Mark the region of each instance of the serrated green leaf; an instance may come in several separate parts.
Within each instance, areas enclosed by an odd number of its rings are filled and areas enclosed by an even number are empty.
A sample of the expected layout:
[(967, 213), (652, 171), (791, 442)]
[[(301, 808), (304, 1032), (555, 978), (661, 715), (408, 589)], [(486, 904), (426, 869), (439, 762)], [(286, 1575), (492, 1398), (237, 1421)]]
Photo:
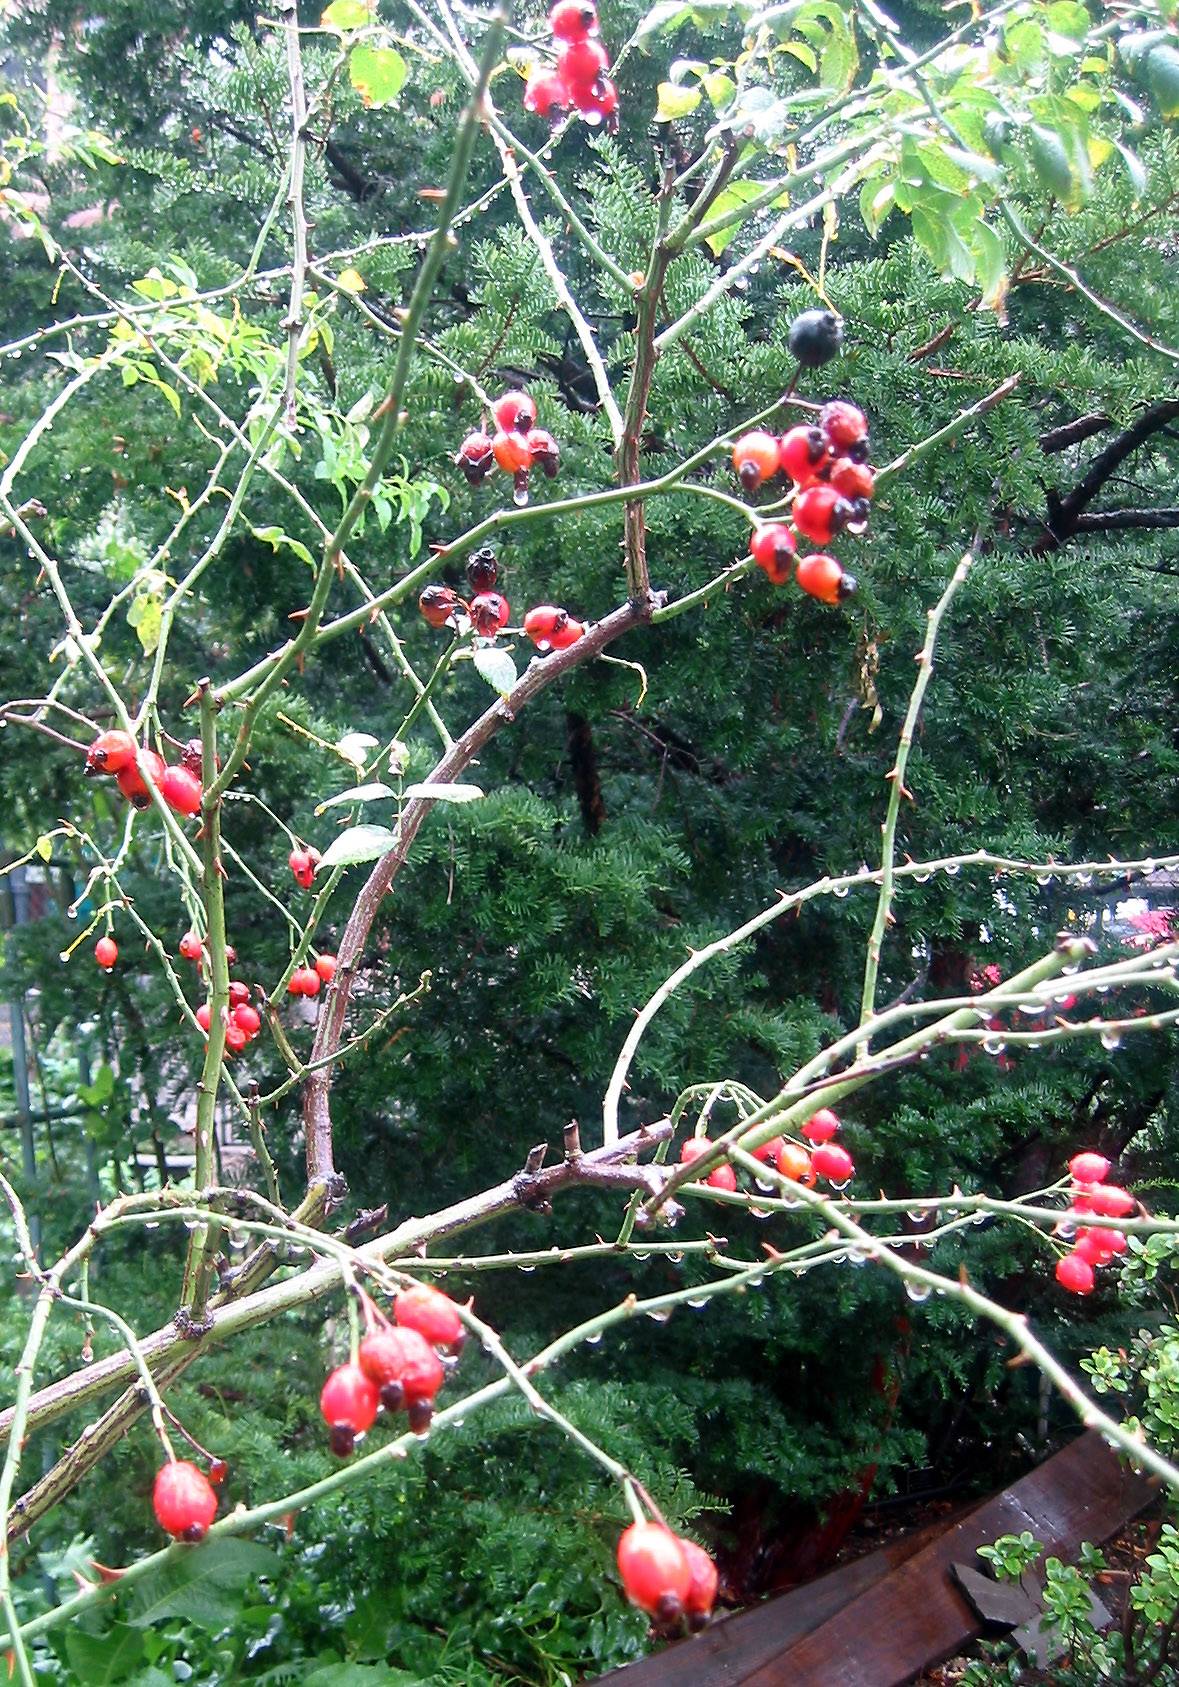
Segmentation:
[[(765, 184), (751, 180), (739, 180), (729, 184), (716, 199), (711, 209), (710, 216), (722, 215), (738, 209), (758, 196), (764, 190)], [(719, 256), (740, 232), (742, 225), (741, 221), (734, 221), (730, 226), (709, 237), (706, 243), (715, 255)]]
[(329, 809), (357, 802), (362, 803), (395, 797), (396, 793), (389, 787), (381, 783), (377, 782), (357, 786), (326, 799), (315, 807), (314, 813), (318, 816)]
[(408, 76), (408, 64), (394, 48), (359, 45), (349, 54), (349, 74), (351, 82), (366, 107), (379, 108), (392, 104), (398, 96)]
[(407, 799), (422, 798), (459, 803), (465, 803), (481, 799), (485, 793), (478, 787), (468, 784), (441, 782), (436, 783), (424, 782), (408, 786), (404, 794)]
[(1058, 133), (1035, 123), (1028, 132), (1029, 151), (1034, 170), (1041, 183), (1050, 193), (1066, 202), (1071, 200), (1075, 192), (1076, 184), (1067, 149)]
[(518, 676), (514, 661), (507, 652), (494, 646), (476, 648), (472, 654), (472, 663), (479, 675), (500, 694), (506, 696), (515, 684)]
[(110, 1684), (124, 1681), (142, 1663), (144, 1655), (144, 1640), (138, 1629), (124, 1623), (117, 1623), (110, 1630), (98, 1635), (88, 1634), (73, 1625), (66, 1631), (65, 1642), (67, 1659), (77, 1681), (86, 1683), (88, 1687), (106, 1687)]
[(360, 824), (339, 833), (324, 852), (316, 870), (320, 874), (334, 867), (360, 864), (381, 858), (397, 840), (397, 832), (384, 827)]
[(140, 1629), (168, 1617), (183, 1616), (186, 1622), (198, 1627), (213, 1628), (231, 1622), (237, 1610), (240, 1591), (253, 1577), (273, 1573), (279, 1562), (275, 1552), (257, 1543), (229, 1538), (214, 1539), (171, 1555), (134, 1587), (126, 1621)]

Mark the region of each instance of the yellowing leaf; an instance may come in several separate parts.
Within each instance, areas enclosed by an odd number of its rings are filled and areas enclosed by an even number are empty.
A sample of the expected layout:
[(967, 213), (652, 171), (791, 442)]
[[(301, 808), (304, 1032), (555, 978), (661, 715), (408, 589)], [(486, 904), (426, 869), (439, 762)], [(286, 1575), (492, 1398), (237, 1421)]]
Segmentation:
[(701, 93), (699, 88), (682, 87), (670, 82), (661, 82), (658, 87), (658, 103), (655, 121), (660, 122), (669, 121), (684, 117), (695, 111), (701, 101)]
[(322, 13), (321, 23), (326, 27), (346, 32), (361, 28), (373, 21), (374, 12), (372, 7), (363, 0), (333, 0)]
[(337, 284), (342, 290), (354, 294), (358, 294), (366, 291), (366, 284), (363, 278), (355, 268), (345, 268), (337, 278)]
[(408, 68), (406, 62), (394, 48), (385, 47), (356, 46), (349, 55), (349, 73), (351, 81), (366, 107), (381, 107), (391, 104), (398, 96), (407, 78)]

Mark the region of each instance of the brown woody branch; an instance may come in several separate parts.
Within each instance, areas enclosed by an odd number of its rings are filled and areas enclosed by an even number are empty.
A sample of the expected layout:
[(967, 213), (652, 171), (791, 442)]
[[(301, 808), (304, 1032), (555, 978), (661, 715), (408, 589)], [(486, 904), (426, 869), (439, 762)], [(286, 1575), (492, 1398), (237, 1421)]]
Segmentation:
[[(1053, 491), (1048, 493), (1048, 520), (1045, 530), (1035, 544), (1034, 552), (1041, 555), (1058, 548), (1080, 532), (1104, 530), (1103, 526), (1172, 526), (1170, 521), (1154, 523), (1144, 520), (1112, 522), (1099, 514), (1088, 518), (1083, 512), (1125, 461), (1154, 435), (1162, 431), (1179, 416), (1179, 398), (1158, 401), (1149, 406), (1133, 424), (1118, 435), (1094, 458), (1088, 470), (1072, 491), (1063, 497)], [(1143, 516), (1150, 512), (1131, 512)]]

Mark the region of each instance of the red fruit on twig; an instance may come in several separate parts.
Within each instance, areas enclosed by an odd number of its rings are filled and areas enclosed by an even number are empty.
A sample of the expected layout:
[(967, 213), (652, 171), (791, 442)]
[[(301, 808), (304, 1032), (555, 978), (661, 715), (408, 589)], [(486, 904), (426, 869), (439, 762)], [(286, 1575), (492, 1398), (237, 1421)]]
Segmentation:
[(1081, 1254), (1075, 1251), (1062, 1257), (1057, 1263), (1055, 1270), (1056, 1279), (1061, 1286), (1071, 1293), (1085, 1295), (1091, 1293), (1095, 1285), (1094, 1266)]
[(197, 1541), (204, 1537), (217, 1512), (217, 1495), (203, 1473), (191, 1462), (173, 1460), (163, 1466), (157, 1474), (153, 1489), (153, 1509), (159, 1525), (178, 1540)]
[(844, 570), (836, 559), (823, 553), (812, 553), (799, 560), (796, 573), (797, 582), (800, 588), (820, 601), (834, 605), (843, 601), (857, 590), (855, 578)]
[(750, 542), (750, 550), (754, 559), (774, 584), (783, 585), (789, 580), (796, 551), (794, 536), (784, 523), (768, 523), (755, 530)]
[(116, 784), (123, 795), (139, 810), (146, 810), (151, 804), (149, 785), (158, 786), (166, 769), (162, 758), (152, 750), (139, 750), (138, 763), (132, 762), (122, 767), (116, 776)]
[(461, 1344), (465, 1336), (465, 1328), (453, 1301), (444, 1293), (428, 1285), (420, 1284), (401, 1291), (394, 1300), (394, 1317), (398, 1327), (415, 1330), (429, 1342), (438, 1347), (449, 1348)]
[(117, 944), (114, 939), (108, 936), (103, 936), (96, 944), (94, 953), (97, 964), (105, 971), (111, 971), (117, 963), (119, 953)]
[(165, 800), (173, 810), (187, 817), (195, 816), (200, 811), (203, 793), (199, 778), (181, 765), (165, 767), (159, 782), (160, 791)]
[(492, 413), (498, 429), (506, 433), (525, 433), (534, 426), (536, 417), (536, 404), (529, 394), (518, 390), (511, 390), (500, 397), (492, 404)]
[(136, 749), (135, 743), (129, 734), (118, 730), (103, 732), (89, 747), (87, 751), (84, 771), (89, 776), (100, 774), (114, 775), (133, 762)]
[(756, 490), (764, 481), (773, 477), (779, 470), (779, 442), (775, 436), (763, 430), (754, 430), (742, 436), (735, 442), (732, 453), (732, 462), (742, 487), (747, 491)]
[(682, 1614), (692, 1583), (692, 1569), (680, 1541), (666, 1526), (653, 1522), (634, 1522), (620, 1537), (617, 1549), (617, 1562), (626, 1596), (635, 1604), (665, 1625), (672, 1623)]
[(380, 1405), (379, 1390), (359, 1364), (350, 1362), (333, 1370), (324, 1383), (320, 1398), (321, 1412), (331, 1431), (331, 1448), (339, 1456), (346, 1456), (352, 1452), (356, 1437), (366, 1432), (375, 1420)]

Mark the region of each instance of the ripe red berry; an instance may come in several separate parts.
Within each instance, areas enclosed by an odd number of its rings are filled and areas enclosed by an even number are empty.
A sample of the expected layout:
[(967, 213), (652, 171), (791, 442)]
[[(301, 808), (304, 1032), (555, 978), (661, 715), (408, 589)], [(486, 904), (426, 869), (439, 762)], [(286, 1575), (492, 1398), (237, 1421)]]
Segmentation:
[(448, 1348), (461, 1343), (465, 1335), (465, 1328), (454, 1304), (448, 1296), (429, 1285), (419, 1284), (401, 1291), (395, 1298), (393, 1309), (396, 1322), (399, 1327), (415, 1330), (434, 1346)]
[(259, 1033), (261, 1026), (261, 1017), (255, 1008), (247, 1002), (237, 1006), (233, 1011), (233, 1021), (248, 1038), (252, 1038)]
[(609, 133), (617, 133), (619, 125), (617, 115), (619, 104), (618, 90), (612, 80), (603, 73), (588, 88), (576, 83), (571, 91), (573, 100), (581, 114), (589, 124), (603, 123)]
[(87, 749), (84, 771), (86, 775), (105, 774), (115, 775), (133, 762), (136, 748), (135, 743), (129, 734), (118, 730), (114, 730), (101, 733)]
[(1088, 1192), (1093, 1212), (1101, 1216), (1110, 1217), (1125, 1217), (1133, 1213), (1137, 1206), (1137, 1201), (1128, 1191), (1116, 1186), (1104, 1184), (1097, 1184)]
[(199, 961), (202, 954), (202, 946), (200, 938), (194, 931), (190, 930), (183, 935), (178, 946), (180, 955), (184, 958), (193, 961)]
[(96, 961), (100, 968), (108, 972), (112, 970), (118, 961), (118, 945), (110, 936), (104, 936), (97, 941), (94, 952)]
[(250, 990), (248, 985), (241, 981), (231, 980), (228, 985), (228, 999), (230, 1008), (234, 1009), (250, 1000)]
[(821, 1109), (802, 1125), (800, 1133), (808, 1142), (816, 1145), (828, 1142), (835, 1136), (840, 1128), (840, 1121), (831, 1109)]
[[(492, 413), (498, 428), (501, 432), (526, 434), (535, 424), (536, 412), (535, 402), (527, 393), (512, 389), (495, 401), (492, 406)], [(502, 467), (509, 466), (501, 462)]]
[(526, 613), (523, 623), (524, 633), (537, 645), (551, 642), (552, 635), (557, 626), (562, 620), (567, 618), (566, 611), (551, 605), (538, 605)]
[(784, 523), (768, 523), (755, 530), (750, 542), (750, 548), (753, 558), (775, 585), (785, 584), (790, 578), (791, 568), (796, 552), (795, 540), (789, 528)]
[(796, 572), (797, 583), (802, 590), (828, 604), (838, 604), (856, 591), (856, 579), (846, 572), (835, 558), (822, 553), (812, 553), (799, 560)]
[(525, 433), (501, 431), (495, 435), (492, 448), (495, 460), (502, 469), (514, 475), (529, 470), (532, 463), (532, 455)]
[(1078, 1231), (1074, 1250), (1095, 1267), (1109, 1264), (1115, 1256), (1127, 1251), (1127, 1240), (1121, 1232), (1104, 1228), (1086, 1228)]
[(120, 791), (138, 809), (143, 810), (152, 805), (148, 782), (157, 787), (165, 770), (163, 759), (152, 750), (139, 750), (138, 755), (138, 765), (134, 762), (124, 765), (116, 775), (116, 782)]
[(194, 1542), (203, 1538), (217, 1511), (217, 1495), (203, 1473), (189, 1461), (170, 1461), (158, 1471), (153, 1488), (153, 1508), (157, 1521), (164, 1530), (176, 1538)]
[(305, 889), (311, 888), (315, 874), (315, 869), (320, 859), (320, 852), (311, 846), (297, 847), (288, 855), (288, 864), (293, 875), (300, 886)]
[(716, 1566), (708, 1553), (694, 1542), (680, 1536), (679, 1544), (688, 1564), (690, 1575), (689, 1588), (683, 1602), (685, 1611), (692, 1626), (699, 1627), (711, 1614), (715, 1601), (718, 1583), (718, 1575)]
[(580, 105), (609, 67), (609, 56), (598, 39), (588, 36), (565, 44), (558, 55), (557, 73), (567, 85), (575, 102)]
[(842, 450), (855, 446), (867, 438), (869, 430), (868, 419), (858, 407), (846, 401), (834, 400), (825, 405), (820, 414), (820, 426), (831, 444)]
[(813, 1187), (816, 1179), (810, 1154), (801, 1145), (783, 1140), (776, 1156), (776, 1168), (782, 1177)]
[(225, 1031), (225, 1045), (228, 1050), (234, 1053), (241, 1052), (246, 1046), (250, 1039), (246, 1031), (232, 1019), (227, 1025)]
[(426, 587), (420, 595), (418, 607), (420, 612), (430, 625), (439, 628), (452, 624), (454, 619), (465, 607), (462, 599), (448, 587), (435, 584)]
[(474, 553), (466, 564), (466, 576), (472, 592), (477, 593), (487, 592), (495, 588), (498, 578), (498, 562), (495, 552), (488, 546), (484, 546)]
[(390, 1411), (405, 1405), (411, 1410), (411, 1427), (425, 1427), (434, 1400), (445, 1379), (445, 1369), (435, 1350), (418, 1330), (398, 1327), (385, 1329), (361, 1341), (358, 1357), (361, 1367), (379, 1389), (381, 1402)]
[(560, 449), (555, 439), (547, 430), (532, 427), (526, 435), (526, 442), (534, 462), (539, 464), (547, 478), (554, 478), (558, 472), (560, 460)]
[(352, 1451), (355, 1438), (369, 1430), (376, 1417), (380, 1403), (379, 1390), (358, 1363), (349, 1362), (333, 1370), (324, 1383), (320, 1398), (321, 1412), (331, 1431), (331, 1449), (340, 1456), (346, 1456)]
[(584, 624), (566, 615), (563, 622), (555, 627), (550, 639), (551, 648), (558, 651), (568, 648), (580, 640), (584, 635), (586, 630)]
[(322, 982), (329, 983), (333, 979), (337, 968), (337, 957), (328, 953), (321, 953), (316, 960), (315, 968)]
[(1080, 1184), (1102, 1184), (1110, 1172), (1110, 1162), (1103, 1156), (1091, 1150), (1075, 1155), (1069, 1162), (1069, 1171), (1076, 1182)]
[(820, 470), (830, 461), (830, 447), (822, 431), (814, 426), (800, 425), (792, 428), (783, 435), (779, 443), (779, 464), (781, 471), (803, 488), (818, 478)]
[(570, 103), (569, 92), (563, 80), (553, 71), (543, 69), (534, 72), (527, 80), (523, 96), (523, 103), (525, 110), (555, 123), (560, 120)]
[(749, 1151), (752, 1157), (766, 1164), (771, 1164), (775, 1163), (784, 1145), (784, 1138), (776, 1137)]
[(481, 637), (494, 638), (510, 618), (510, 609), (507, 600), (497, 592), (480, 593), (470, 601), (469, 612), (474, 631)]
[(292, 974), (288, 984), (288, 993), (293, 995), (314, 996), (318, 995), (322, 982), (319, 975), (313, 967), (298, 967)]
[(598, 17), (595, 7), (586, 0), (559, 0), (550, 13), (549, 22), (552, 33), (559, 40), (567, 42), (579, 41), (598, 30)]
[(770, 479), (779, 471), (779, 444), (775, 436), (763, 430), (754, 430), (742, 436), (735, 442), (732, 454), (733, 465), (742, 486), (747, 491), (753, 491), (764, 481)]
[(795, 528), (815, 543), (826, 544), (854, 518), (855, 513), (851, 504), (829, 485), (817, 483), (802, 490), (795, 498), (792, 505), (792, 518)]
[(202, 1031), (208, 1034), (211, 1023), (211, 1009), (209, 1003), (205, 1002), (199, 1005), (195, 1012), (195, 1018)]
[(1083, 1295), (1091, 1293), (1095, 1283), (1094, 1268), (1087, 1258), (1074, 1251), (1058, 1260), (1055, 1270), (1056, 1279), (1061, 1286), (1072, 1293)]
[(159, 782), (161, 794), (172, 809), (186, 816), (196, 815), (200, 810), (203, 792), (199, 779), (185, 768), (179, 765), (166, 767)]
[(849, 458), (839, 458), (832, 466), (826, 478), (829, 484), (849, 501), (862, 500), (871, 501), (874, 495), (875, 473), (870, 464), (853, 461)]
[(674, 1621), (682, 1612), (692, 1584), (692, 1571), (679, 1539), (662, 1524), (644, 1521), (631, 1524), (620, 1538), (617, 1549), (617, 1560), (624, 1590), (631, 1601), (664, 1624)]
[[(729, 1164), (718, 1166), (703, 1179), (708, 1186), (731, 1191), (735, 1191), (737, 1184), (735, 1172)], [(712, 1145), (707, 1137), (692, 1137), (685, 1141), (680, 1150), (680, 1164), (689, 1164), (706, 1152)]]
[(220, 1487), (228, 1477), (229, 1471), (228, 1463), (221, 1459), (215, 1459), (210, 1462), (208, 1473), (208, 1480), (215, 1487)]
[(491, 438), (485, 433), (477, 430), (467, 436), (460, 447), (455, 460), (471, 485), (479, 485), (494, 466)]
[(816, 1174), (835, 1184), (847, 1183), (854, 1175), (854, 1164), (850, 1155), (842, 1146), (832, 1143), (825, 1143), (817, 1145), (812, 1154), (812, 1166)]

